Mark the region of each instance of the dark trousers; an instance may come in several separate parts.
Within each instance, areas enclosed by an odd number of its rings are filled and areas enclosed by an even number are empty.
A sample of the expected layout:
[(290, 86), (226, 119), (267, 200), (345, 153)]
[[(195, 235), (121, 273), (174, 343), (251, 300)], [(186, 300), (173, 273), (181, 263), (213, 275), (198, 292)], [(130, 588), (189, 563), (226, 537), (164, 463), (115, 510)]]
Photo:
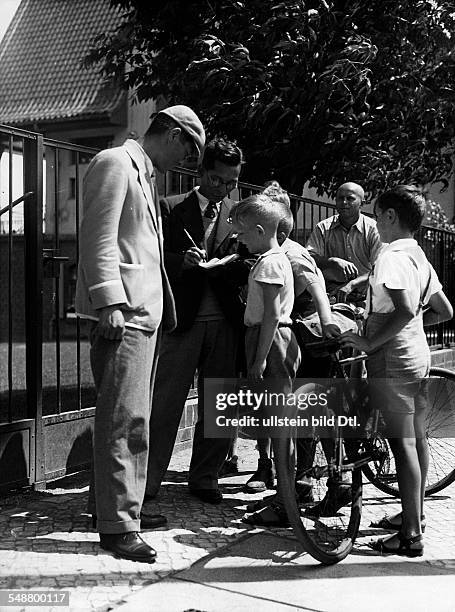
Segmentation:
[[(236, 376), (236, 365), (238, 333), (225, 319), (213, 321), (195, 322), (190, 330), (164, 335), (158, 365), (150, 425), (151, 440), (148, 467), (146, 493), (156, 496), (169, 464), (186, 400), (197, 369), (198, 373), (198, 418), (195, 428), (191, 461), (188, 480), (190, 487), (197, 489), (215, 489), (218, 484), (218, 473), (223, 463), (230, 445), (231, 439), (208, 439), (204, 438), (204, 378), (232, 378)], [(213, 405), (205, 408), (215, 410)]]

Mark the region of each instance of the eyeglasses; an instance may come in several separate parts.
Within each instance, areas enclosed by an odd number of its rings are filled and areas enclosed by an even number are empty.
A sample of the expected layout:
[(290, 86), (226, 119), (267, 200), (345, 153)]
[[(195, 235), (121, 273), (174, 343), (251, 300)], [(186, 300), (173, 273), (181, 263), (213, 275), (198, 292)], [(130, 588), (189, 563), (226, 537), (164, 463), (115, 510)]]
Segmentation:
[(224, 186), (228, 192), (236, 188), (238, 184), (238, 180), (232, 180), (224, 181), (220, 176), (214, 175), (209, 172), (207, 172), (208, 177), (210, 182), (213, 187), (219, 187)]

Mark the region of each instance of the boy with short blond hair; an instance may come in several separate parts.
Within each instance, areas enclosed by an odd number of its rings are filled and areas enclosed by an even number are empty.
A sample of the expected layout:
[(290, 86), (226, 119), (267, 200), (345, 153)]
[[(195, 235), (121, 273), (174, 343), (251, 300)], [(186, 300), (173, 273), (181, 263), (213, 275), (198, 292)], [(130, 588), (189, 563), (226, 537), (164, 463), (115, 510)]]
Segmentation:
[[(289, 238), (294, 222), (288, 194), (277, 181), (270, 181), (262, 193), (270, 198), (279, 211), (280, 219), (277, 230), (277, 240), (290, 262), (293, 274), (295, 299), (294, 297), (293, 316), (306, 316), (317, 311), (320, 320), (324, 338), (334, 338), (340, 334), (339, 328), (333, 321), (329, 302), (326, 292), (324, 277), (305, 247)], [(273, 462), (270, 456), (270, 439), (257, 439), (257, 446), (259, 453), (258, 468), (245, 485), (246, 490), (253, 493), (262, 492), (273, 486), (274, 480)], [(312, 456), (313, 440), (298, 439), (296, 486), (302, 502), (312, 501), (311, 479), (302, 476), (312, 464)], [(325, 371), (331, 360), (321, 363), (321, 359), (306, 359), (300, 344), (302, 362), (296, 376), (309, 377), (321, 377), (325, 375)], [(271, 498), (267, 497), (248, 506), (248, 510), (257, 511), (266, 503), (270, 503)]]
[[(266, 195), (258, 193), (240, 202), (230, 211), (234, 227), (238, 235), (238, 241), (245, 245), (251, 253), (260, 255), (249, 273), (247, 303), (244, 321), (247, 328), (245, 342), (248, 377), (253, 380), (268, 379), (279, 379), (284, 393), (292, 391), (292, 383), (300, 362), (300, 353), (297, 341), (291, 328), (291, 316), (294, 300), (294, 288), (291, 264), (278, 243), (277, 230), (283, 211)], [(278, 493), (273, 502), (250, 517), (245, 517), (243, 522), (272, 526), (287, 525), (287, 520), (278, 483)]]

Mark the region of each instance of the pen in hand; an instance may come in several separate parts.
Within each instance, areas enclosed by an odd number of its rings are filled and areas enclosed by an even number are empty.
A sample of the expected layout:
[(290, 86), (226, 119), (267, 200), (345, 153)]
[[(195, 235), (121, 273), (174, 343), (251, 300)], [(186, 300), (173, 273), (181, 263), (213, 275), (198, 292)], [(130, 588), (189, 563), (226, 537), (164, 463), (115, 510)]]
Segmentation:
[(185, 227), (183, 230), (185, 234), (190, 241), (193, 246), (197, 248), (199, 248), (196, 244), (189, 232), (188, 232)]
[[(197, 245), (193, 239), (191, 235), (186, 229), (187, 228), (183, 228), (185, 234), (194, 248), (196, 249), (201, 261), (205, 261), (207, 259), (205, 251), (199, 247)], [(194, 265), (200, 262), (194, 260), (193, 265)]]

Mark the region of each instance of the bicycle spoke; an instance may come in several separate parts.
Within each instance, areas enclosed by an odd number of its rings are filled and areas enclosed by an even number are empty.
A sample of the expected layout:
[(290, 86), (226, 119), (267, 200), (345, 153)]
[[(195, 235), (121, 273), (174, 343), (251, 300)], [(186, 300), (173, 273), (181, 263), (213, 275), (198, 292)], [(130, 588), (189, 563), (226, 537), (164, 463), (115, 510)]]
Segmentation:
[[(431, 368), (428, 398), (428, 411), (426, 417), (427, 440), (429, 449), (429, 467), (426, 482), (426, 496), (441, 491), (455, 480), (455, 373), (439, 368)], [(398, 486), (396, 482), (395, 465), (392, 455), (389, 449), (390, 462), (380, 466), (377, 461), (371, 463), (363, 469), (364, 473), (369, 480), (381, 490), (392, 495), (399, 496)]]

